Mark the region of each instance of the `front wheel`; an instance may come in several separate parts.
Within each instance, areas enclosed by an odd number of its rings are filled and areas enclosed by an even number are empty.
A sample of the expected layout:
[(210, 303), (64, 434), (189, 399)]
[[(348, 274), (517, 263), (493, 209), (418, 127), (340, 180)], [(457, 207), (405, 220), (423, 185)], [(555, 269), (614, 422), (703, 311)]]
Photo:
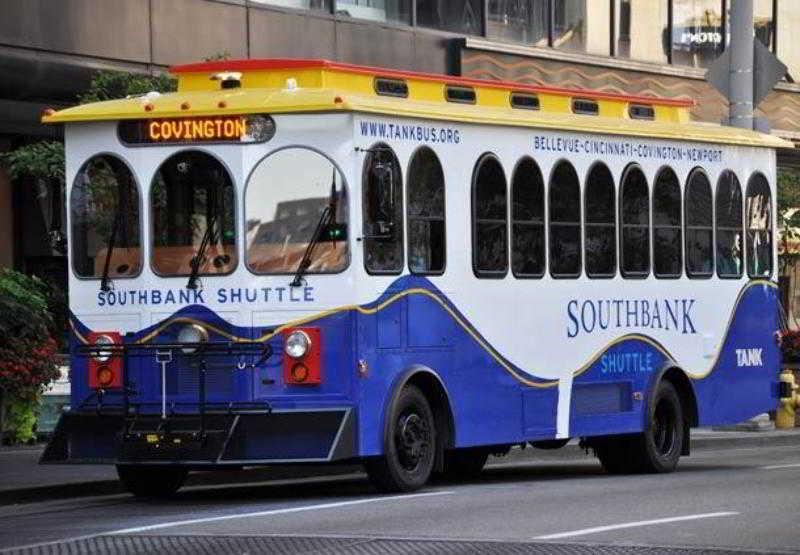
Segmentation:
[(393, 405), (391, 414), (387, 415), (388, 427), (384, 443), (384, 456), (364, 460), (364, 464), (369, 478), (378, 489), (385, 492), (405, 492), (417, 490), (426, 484), (430, 477), (434, 466), (437, 444), (437, 437), (434, 416), (427, 399), (416, 386), (408, 385), (401, 389)]
[(163, 465), (117, 465), (116, 469), (120, 480), (125, 490), (137, 497), (150, 498), (166, 498), (171, 496), (181, 488), (187, 478), (188, 470), (182, 467)]
[(656, 389), (653, 401), (650, 405), (648, 426), (643, 433), (629, 436), (620, 436), (597, 440), (593, 446), (595, 452), (605, 470), (612, 474), (637, 473), (665, 473), (674, 471), (677, 465), (683, 448), (684, 432), (684, 420), (680, 399), (673, 385), (667, 381), (661, 381)]

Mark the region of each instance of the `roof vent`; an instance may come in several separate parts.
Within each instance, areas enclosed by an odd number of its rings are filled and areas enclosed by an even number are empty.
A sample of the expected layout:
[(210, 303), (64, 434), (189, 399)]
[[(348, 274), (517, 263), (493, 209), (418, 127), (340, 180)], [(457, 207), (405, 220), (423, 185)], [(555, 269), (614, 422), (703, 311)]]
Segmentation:
[(408, 85), (405, 80), (379, 77), (376, 77), (374, 81), (374, 86), (375, 92), (379, 95), (407, 98), (409, 94), (409, 90)]
[(540, 110), (540, 104), (538, 96), (534, 94), (528, 93), (512, 92), (510, 96), (510, 103), (513, 108), (533, 110)]
[(471, 87), (447, 85), (445, 89), (445, 97), (448, 102), (471, 104), (476, 104), (476, 91)]
[(655, 120), (655, 111), (653, 105), (639, 104), (630, 104), (628, 111), (630, 119), (651, 120)]
[(220, 81), (220, 85), (221, 89), (233, 89), (241, 87), (241, 82), (242, 72), (220, 72), (212, 75), (210, 79), (214, 81)]
[(572, 99), (572, 111), (576, 114), (597, 116), (599, 113), (599, 106), (596, 100), (589, 99)]

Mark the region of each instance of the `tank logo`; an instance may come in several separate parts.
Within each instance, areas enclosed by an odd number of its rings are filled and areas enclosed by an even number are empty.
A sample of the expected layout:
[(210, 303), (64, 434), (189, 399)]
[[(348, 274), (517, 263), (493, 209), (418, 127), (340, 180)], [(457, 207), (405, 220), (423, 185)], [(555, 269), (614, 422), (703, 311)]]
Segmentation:
[(744, 367), (763, 366), (762, 356), (763, 350), (762, 348), (750, 348), (746, 349), (737, 349), (735, 350), (737, 358), (737, 366)]

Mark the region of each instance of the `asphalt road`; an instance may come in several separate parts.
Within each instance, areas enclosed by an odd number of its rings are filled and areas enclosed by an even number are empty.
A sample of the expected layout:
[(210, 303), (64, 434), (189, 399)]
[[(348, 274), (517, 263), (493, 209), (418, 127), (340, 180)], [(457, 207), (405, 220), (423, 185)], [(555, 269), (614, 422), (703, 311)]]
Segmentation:
[[(575, 450), (565, 453), (527, 450), (492, 462), (481, 478), (462, 484), (436, 484), (416, 495), (383, 496), (376, 493), (362, 474), (278, 482), (243, 483), (187, 488), (169, 502), (145, 502), (121, 495), (0, 506), (0, 550), (40, 543), (32, 552), (125, 551), (220, 552), (395, 553), (624, 552), (663, 552), (673, 548), (723, 548), (727, 550), (800, 552), (800, 448), (794, 446), (705, 448), (682, 460), (678, 472), (669, 475), (607, 476), (592, 457), (575, 457)], [(76, 538), (88, 538), (69, 544), (61, 543)]]

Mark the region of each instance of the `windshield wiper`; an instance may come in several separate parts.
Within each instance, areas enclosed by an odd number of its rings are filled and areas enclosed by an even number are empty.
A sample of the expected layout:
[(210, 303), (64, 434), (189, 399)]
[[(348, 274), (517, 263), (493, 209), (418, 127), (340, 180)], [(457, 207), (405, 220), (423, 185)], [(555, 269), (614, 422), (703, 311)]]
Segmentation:
[(290, 287), (298, 287), (302, 285), (302, 279), (305, 272), (310, 265), (313, 252), (318, 243), (323, 231), (332, 223), (336, 220), (337, 205), (338, 201), (335, 185), (336, 170), (334, 168), (331, 185), (331, 191), (328, 203), (321, 214), (318, 222), (303, 256), (299, 264), (293, 279), (290, 283)]
[(197, 289), (197, 283), (199, 274), (199, 270), (205, 258), (205, 253), (213, 237), (216, 220), (216, 212), (213, 211), (207, 222), (207, 226), (195, 256), (190, 260), (191, 272), (186, 287), (189, 289)]
[(100, 286), (101, 291), (106, 292), (111, 290), (109, 275), (110, 271), (110, 265), (113, 251), (114, 251), (117, 237), (122, 218), (121, 202), (118, 202), (114, 217), (113, 225), (108, 243), (108, 244)]

